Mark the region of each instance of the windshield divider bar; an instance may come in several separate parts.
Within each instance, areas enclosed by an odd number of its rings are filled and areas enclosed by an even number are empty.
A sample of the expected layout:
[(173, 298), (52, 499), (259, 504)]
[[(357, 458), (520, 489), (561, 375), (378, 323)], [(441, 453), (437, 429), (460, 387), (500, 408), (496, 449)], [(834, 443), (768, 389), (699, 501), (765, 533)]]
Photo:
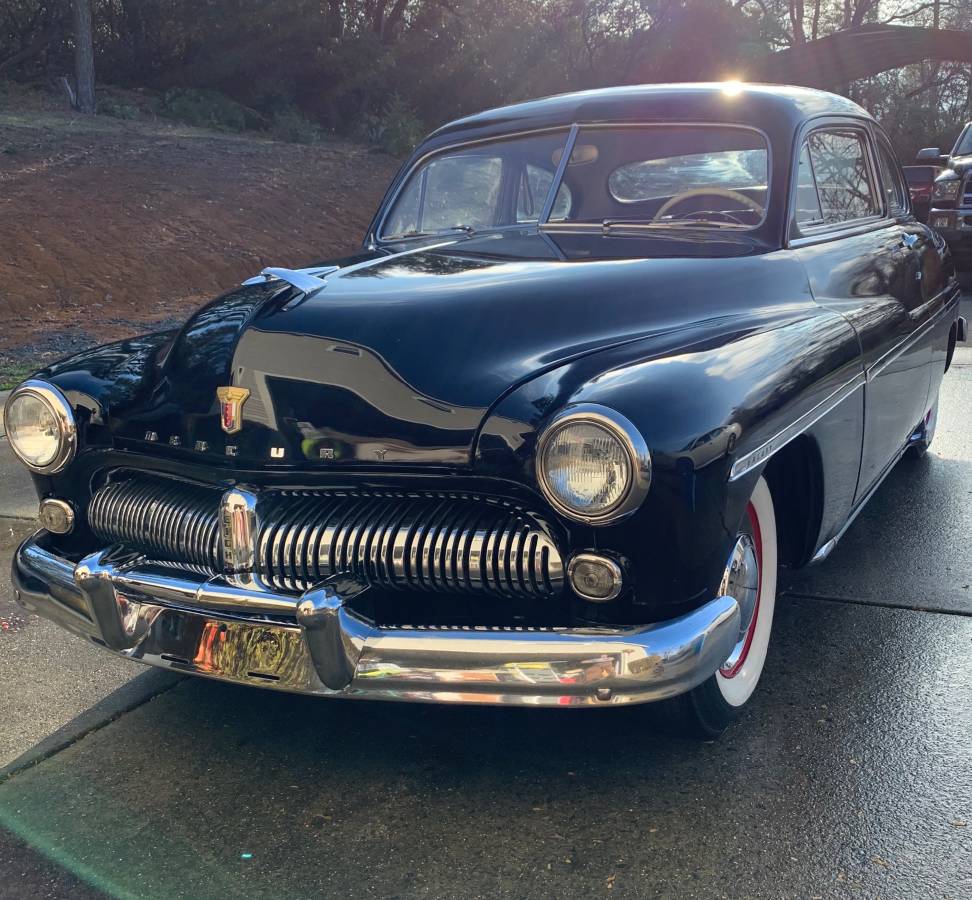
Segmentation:
[(552, 212), (561, 183), (570, 160), (579, 130), (579, 124), (573, 123), (567, 137), (563, 152), (549, 189), (540, 215), (538, 219), (538, 226), (547, 223)]

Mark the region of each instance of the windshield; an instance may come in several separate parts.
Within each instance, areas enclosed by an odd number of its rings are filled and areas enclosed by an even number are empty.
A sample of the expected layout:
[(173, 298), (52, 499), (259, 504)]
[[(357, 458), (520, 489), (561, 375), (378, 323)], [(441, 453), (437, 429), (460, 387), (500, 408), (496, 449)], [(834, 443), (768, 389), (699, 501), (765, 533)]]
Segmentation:
[(756, 131), (728, 126), (650, 126), (587, 128), (580, 130), (564, 182), (585, 201), (571, 215), (576, 222), (606, 222), (612, 225), (639, 224), (743, 228), (755, 227), (763, 220), (767, 196), (769, 152), (764, 137)]
[[(567, 129), (556, 132), (498, 141), (447, 151), (431, 158), (413, 172), (386, 219), (381, 234), (382, 239), (389, 240), (456, 231), (477, 231), (538, 221), (551, 186), (567, 139)], [(570, 205), (569, 191), (562, 188), (551, 217), (563, 216)]]
[(749, 229), (761, 224), (765, 215), (769, 175), (769, 151), (764, 137), (757, 131), (737, 126), (641, 125), (637, 126), (585, 126), (579, 130), (547, 220), (540, 218), (549, 199), (568, 137), (566, 130), (447, 150), (422, 162), (411, 174), (384, 221), (381, 239), (392, 240), (453, 232), (473, 232), (533, 223), (556, 227), (589, 224), (604, 228), (633, 226)]
[(967, 125), (959, 139), (953, 151), (953, 156), (960, 156), (972, 154), (972, 125)]

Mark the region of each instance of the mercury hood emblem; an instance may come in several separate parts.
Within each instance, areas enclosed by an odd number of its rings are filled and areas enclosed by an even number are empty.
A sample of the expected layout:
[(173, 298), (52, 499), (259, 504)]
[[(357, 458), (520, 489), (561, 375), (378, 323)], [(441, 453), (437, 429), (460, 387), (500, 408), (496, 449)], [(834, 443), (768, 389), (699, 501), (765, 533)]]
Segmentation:
[(217, 396), (220, 406), (221, 429), (226, 433), (231, 434), (239, 432), (242, 427), (242, 407), (251, 393), (248, 389), (236, 387), (218, 387)]

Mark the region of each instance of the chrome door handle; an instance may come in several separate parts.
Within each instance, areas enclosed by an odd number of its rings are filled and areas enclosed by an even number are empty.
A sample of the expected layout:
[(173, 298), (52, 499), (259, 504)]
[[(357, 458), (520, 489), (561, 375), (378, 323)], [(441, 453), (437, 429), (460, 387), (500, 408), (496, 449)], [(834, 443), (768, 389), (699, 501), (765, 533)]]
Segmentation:
[(902, 236), (902, 245), (908, 249), (914, 249), (919, 241), (919, 235), (907, 233)]

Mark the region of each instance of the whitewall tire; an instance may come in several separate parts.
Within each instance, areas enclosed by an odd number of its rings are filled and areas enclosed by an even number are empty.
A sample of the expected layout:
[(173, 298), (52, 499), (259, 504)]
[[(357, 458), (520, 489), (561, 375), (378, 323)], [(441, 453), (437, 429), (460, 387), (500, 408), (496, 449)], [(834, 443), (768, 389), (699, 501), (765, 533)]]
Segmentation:
[(720, 592), (736, 597), (742, 614), (737, 644), (720, 670), (692, 691), (671, 702), (681, 728), (696, 736), (706, 739), (718, 737), (738, 716), (753, 694), (762, 674), (767, 654), (774, 616), (777, 584), (777, 528), (772, 497), (765, 479), (760, 478), (750, 499), (722, 580)]

